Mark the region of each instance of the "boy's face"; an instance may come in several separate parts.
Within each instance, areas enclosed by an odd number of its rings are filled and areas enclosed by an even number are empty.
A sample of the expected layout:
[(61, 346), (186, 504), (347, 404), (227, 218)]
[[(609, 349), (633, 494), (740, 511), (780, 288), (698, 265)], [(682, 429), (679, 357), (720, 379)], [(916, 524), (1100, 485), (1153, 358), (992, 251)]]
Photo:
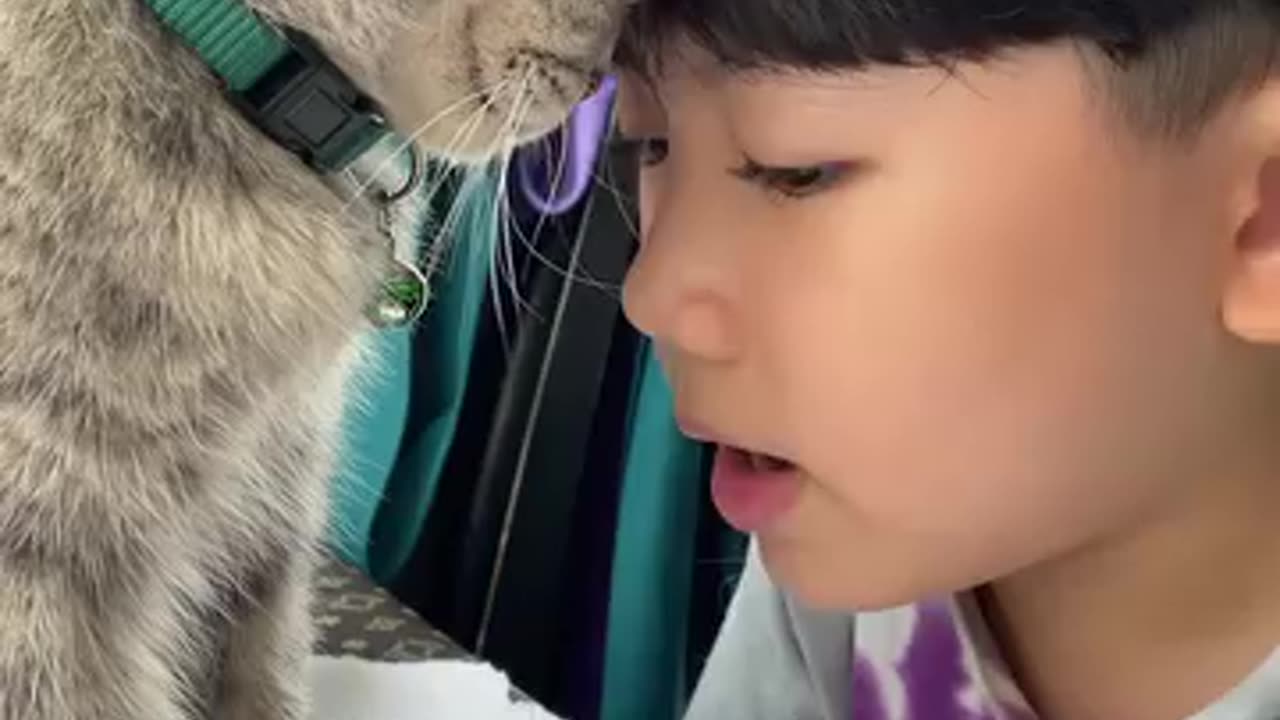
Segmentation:
[[(1062, 46), (1021, 51), (985, 66), (961, 65), (952, 76), (938, 69), (879, 68), (856, 74), (731, 77), (691, 47), (668, 55), (660, 77), (624, 81), (620, 124), (628, 136), (666, 138), (667, 153), (651, 152), (641, 177), (642, 248), (625, 290), (629, 317), (658, 341), (683, 422), (706, 435), (789, 459), (799, 469), (773, 481), (787, 485), (785, 508), (754, 527), (774, 578), (817, 606), (876, 607), (970, 586), (1088, 547), (1174, 513), (1245, 443), (1242, 417), (1255, 409), (1248, 381), (1235, 379), (1249, 354), (1223, 327), (1220, 308), (1234, 225), (1230, 169), (1239, 153), (1211, 128), (1191, 147), (1140, 141), (1120, 124), (1089, 78), (1080, 51)], [(765, 166), (830, 165), (834, 172), (773, 176), (775, 187), (813, 189), (795, 200), (737, 176), (745, 156)]]

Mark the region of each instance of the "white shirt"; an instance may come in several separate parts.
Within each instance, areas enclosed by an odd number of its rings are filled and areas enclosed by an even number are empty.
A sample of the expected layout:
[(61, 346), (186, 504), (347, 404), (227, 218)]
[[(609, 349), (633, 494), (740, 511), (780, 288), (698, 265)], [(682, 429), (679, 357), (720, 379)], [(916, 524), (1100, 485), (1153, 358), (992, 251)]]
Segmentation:
[[(685, 718), (689, 720), (1029, 720), (1035, 720), (994, 645), (971, 598), (965, 595), (855, 616), (808, 611), (771, 584), (753, 544), (743, 576), (710, 659)], [(1279, 649), (1233, 689), (1186, 720), (1280, 720), (1280, 653)]]

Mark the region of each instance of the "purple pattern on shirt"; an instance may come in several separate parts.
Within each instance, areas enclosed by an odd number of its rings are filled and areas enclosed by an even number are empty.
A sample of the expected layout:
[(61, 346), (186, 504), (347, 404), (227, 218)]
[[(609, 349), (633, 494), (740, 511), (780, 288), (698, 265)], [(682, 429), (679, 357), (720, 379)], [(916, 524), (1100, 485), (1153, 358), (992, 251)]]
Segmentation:
[(1002, 701), (993, 708), (994, 698), (978, 713), (962, 704), (962, 694), (967, 687), (976, 685), (964, 664), (964, 648), (959, 629), (946, 603), (923, 603), (916, 606), (917, 620), (906, 652), (895, 668), (905, 688), (906, 712), (902, 718), (891, 718), (883, 691), (871, 660), (860, 652), (855, 654), (853, 672), (854, 720), (1035, 720), (1034, 716), (1018, 705)]
[(888, 720), (888, 712), (883, 700), (878, 680), (875, 675), (875, 671), (869, 660), (860, 653), (855, 654), (853, 670), (854, 677), (853, 690), (853, 720)]

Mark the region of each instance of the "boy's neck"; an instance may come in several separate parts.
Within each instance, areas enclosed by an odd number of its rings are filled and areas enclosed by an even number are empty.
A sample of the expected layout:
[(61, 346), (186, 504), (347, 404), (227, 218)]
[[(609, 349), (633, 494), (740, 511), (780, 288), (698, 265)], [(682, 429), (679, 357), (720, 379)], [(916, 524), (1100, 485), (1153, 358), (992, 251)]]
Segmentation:
[(1280, 531), (1280, 479), (1269, 473), (1249, 482), (1211, 484), (1215, 497), (1184, 498), (1180, 512), (1172, 512), (1127, 537), (1116, 538), (994, 583), (984, 594), (984, 607), (993, 631), (1023, 689), (1045, 720), (1165, 720), (1189, 716), (1232, 689), (1280, 644)]

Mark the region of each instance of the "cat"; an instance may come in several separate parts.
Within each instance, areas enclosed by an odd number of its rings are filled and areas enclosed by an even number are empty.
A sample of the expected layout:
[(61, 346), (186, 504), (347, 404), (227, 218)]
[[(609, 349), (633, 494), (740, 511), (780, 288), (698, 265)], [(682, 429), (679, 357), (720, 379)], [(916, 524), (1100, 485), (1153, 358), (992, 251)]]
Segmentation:
[[(387, 264), (373, 206), (313, 171), (257, 130), (225, 99), (206, 66), (139, 0), (3, 0), (0, 4), (0, 720), (299, 720), (309, 712), (302, 668), (312, 645), (307, 589), (326, 515), (326, 484), (336, 460), (337, 430), (370, 327), (363, 313)], [(427, 150), (470, 163), (550, 130), (589, 91), (607, 61), (628, 0), (243, 0), (262, 17), (310, 36), (358, 85), (379, 100), (392, 124)]]

